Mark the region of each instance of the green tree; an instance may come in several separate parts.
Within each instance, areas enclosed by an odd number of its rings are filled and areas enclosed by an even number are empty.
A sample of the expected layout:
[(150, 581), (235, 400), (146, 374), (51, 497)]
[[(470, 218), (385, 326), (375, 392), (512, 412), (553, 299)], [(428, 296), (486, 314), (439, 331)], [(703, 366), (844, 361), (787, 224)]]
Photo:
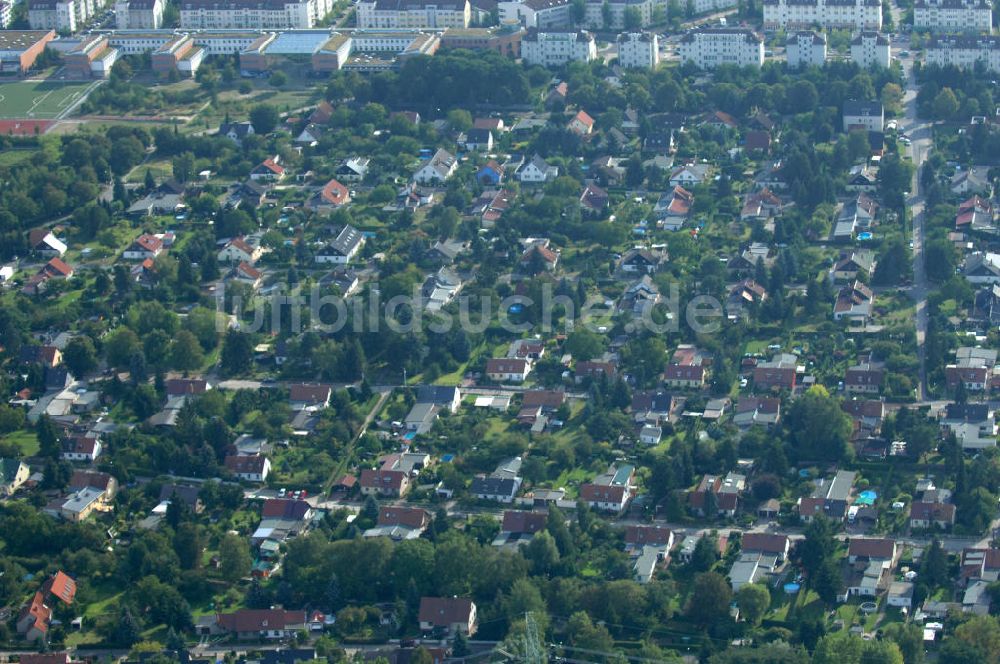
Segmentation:
[(452, 131), (459, 132), (465, 132), (472, 128), (473, 124), (473, 119), (469, 111), (462, 109), (452, 109), (447, 114), (447, 121)]
[(822, 385), (815, 385), (793, 402), (786, 420), (786, 427), (790, 444), (801, 459), (839, 461), (849, 457), (851, 452), (849, 442), (853, 427), (850, 417), (842, 410), (838, 399), (830, 395)]
[(577, 361), (584, 360), (590, 360), (601, 355), (604, 351), (606, 337), (603, 335), (599, 335), (584, 327), (580, 327), (569, 334), (564, 345), (565, 350)]
[(44, 457), (57, 458), (61, 455), (61, 446), (59, 442), (59, 436), (54, 424), (47, 414), (43, 413), (39, 418), (35, 426), (36, 436), (39, 442), (39, 454)]
[(691, 596), (687, 606), (686, 613), (693, 621), (705, 627), (728, 620), (730, 606), (732, 599), (732, 592), (729, 582), (721, 575), (715, 572), (705, 572), (696, 576), (693, 583)]
[(120, 327), (109, 334), (104, 341), (104, 351), (107, 362), (112, 366), (118, 368), (128, 367), (132, 356), (137, 352), (142, 351), (142, 345), (137, 334), (127, 327)]
[(249, 116), (250, 121), (253, 126), (255, 133), (263, 135), (269, 134), (276, 128), (280, 120), (278, 110), (273, 106), (265, 104), (255, 105), (250, 111)]
[(180, 330), (175, 335), (169, 350), (171, 366), (180, 371), (192, 371), (200, 368), (204, 362), (204, 355), (201, 344), (195, 335), (187, 330)]
[(742, 618), (752, 625), (759, 624), (770, 605), (771, 598), (770, 593), (766, 585), (753, 583), (742, 586), (736, 594), (736, 600)]
[(949, 87), (943, 87), (934, 99), (932, 106), (934, 118), (940, 120), (949, 120), (956, 115), (960, 107), (959, 102), (953, 90)]
[(223, 371), (231, 375), (243, 373), (250, 369), (253, 357), (253, 348), (250, 335), (237, 330), (229, 329), (226, 334), (221, 354), (220, 361)]
[(223, 578), (230, 583), (234, 583), (250, 573), (252, 562), (248, 548), (243, 539), (237, 535), (227, 534), (222, 540), (219, 547), (220, 571)]
[(67, 344), (63, 352), (63, 361), (74, 376), (82, 377), (96, 369), (98, 364), (96, 349), (90, 337), (81, 335), (73, 338)]

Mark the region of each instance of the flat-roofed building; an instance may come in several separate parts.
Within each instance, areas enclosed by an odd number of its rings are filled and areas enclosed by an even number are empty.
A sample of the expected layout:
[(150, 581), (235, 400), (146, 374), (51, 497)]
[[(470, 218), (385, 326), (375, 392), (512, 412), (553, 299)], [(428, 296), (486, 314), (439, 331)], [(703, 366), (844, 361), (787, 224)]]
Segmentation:
[(558, 67), (573, 61), (589, 62), (597, 58), (596, 41), (590, 32), (573, 30), (565, 31), (545, 31), (530, 29), (522, 41), (522, 59), (526, 64), (550, 67)]
[(285, 29), (310, 29), (329, 13), (332, 7), (331, 0), (183, 0), (180, 7), (180, 24), (182, 29), (207, 29), (211, 30), (232, 29), (280, 30)]
[(759, 67), (763, 65), (764, 55), (764, 41), (761, 35), (747, 28), (696, 28), (686, 33), (680, 40), (680, 57), (682, 62), (690, 62), (703, 69), (713, 69), (718, 66), (726, 64), (738, 66), (750, 66)]
[(22, 74), (31, 69), (39, 55), (43, 52), (47, 44), (56, 38), (56, 34), (53, 30), (37, 31), (25, 31), (3, 30), (0, 34), (0, 71), (7, 73), (12, 72)]
[(115, 4), (115, 10), (116, 28), (121, 29), (145, 29), (158, 30), (163, 26), (163, 18), (164, 4), (163, 0), (118, 0)]
[(763, 24), (765, 30), (789, 29), (806, 29), (816, 26), (824, 28), (835, 28), (857, 30), (880, 30), (882, 26), (882, 6), (880, 0), (765, 0), (763, 8)]
[(471, 21), (471, 7), (468, 0), (361, 0), (357, 5), (357, 23), (359, 28), (376, 29), (416, 29), (467, 28)]
[(441, 46), (454, 49), (464, 49), (476, 51), (493, 50), (507, 57), (517, 58), (521, 56), (521, 43), (524, 31), (519, 28), (501, 27), (503, 28), (448, 28), (441, 36)]
[(638, 68), (655, 69), (659, 63), (659, 44), (657, 34), (650, 32), (623, 32), (618, 35), (617, 40), (619, 65), (626, 68)]
[(913, 7), (915, 29), (936, 32), (990, 33), (992, 28), (992, 4), (984, 0), (918, 0)]
[(820, 67), (824, 66), (827, 54), (827, 39), (825, 34), (808, 31), (799, 31), (788, 36), (786, 43), (786, 55), (787, 63), (790, 68), (804, 68), (812, 66)]

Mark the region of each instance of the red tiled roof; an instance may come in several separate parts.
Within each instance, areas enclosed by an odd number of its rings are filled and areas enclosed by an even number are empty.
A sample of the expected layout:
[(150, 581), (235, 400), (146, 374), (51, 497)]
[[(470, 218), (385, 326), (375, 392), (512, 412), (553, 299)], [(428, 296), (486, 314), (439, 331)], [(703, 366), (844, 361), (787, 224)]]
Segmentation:
[(225, 457), (224, 466), (233, 473), (242, 474), (248, 473), (253, 474), (260, 474), (263, 470), (265, 465), (266, 457), (262, 456), (230, 455)]
[(449, 627), (455, 624), (464, 624), (469, 622), (473, 609), (473, 602), (467, 598), (456, 598), (422, 597), (419, 609), (419, 622), (424, 623), (429, 623), (437, 627)]
[(261, 511), (262, 517), (287, 519), (296, 520), (303, 520), (310, 511), (311, 507), (305, 500), (273, 498), (265, 500)]
[(281, 630), (306, 624), (306, 615), (304, 611), (289, 611), (278, 609), (267, 609), (261, 610), (243, 609), (230, 614), (218, 614), (217, 619), (220, 626), (227, 631), (239, 633), (256, 632), (267, 630)]
[(506, 510), (503, 515), (501, 530), (505, 532), (518, 533), (528, 533), (533, 534), (546, 528), (548, 515), (544, 512), (521, 511), (515, 510)]
[(894, 540), (881, 538), (854, 538), (850, 540), (848, 556), (856, 556), (864, 558), (889, 559), (893, 556), (895, 544)]
[(522, 407), (531, 408), (540, 406), (545, 408), (556, 409), (560, 407), (565, 400), (565, 392), (556, 390), (531, 390), (523, 393)]
[(260, 165), (273, 173), (277, 175), (281, 175), (285, 172), (284, 168), (275, 162), (273, 158), (266, 158)]
[(360, 483), (363, 488), (370, 488), (391, 489), (397, 491), (401, 490), (406, 475), (403, 471), (395, 470), (371, 469), (363, 469), (360, 478)]
[(416, 508), (399, 506), (381, 506), (376, 524), (380, 526), (391, 526), (398, 525), (410, 528), (424, 528), (428, 523), (428, 513), (424, 510), (420, 508)]
[(54, 596), (58, 598), (66, 604), (72, 604), (74, 600), (77, 590), (77, 586), (76, 582), (62, 571), (58, 571), (54, 576), (47, 580), (43, 588)]
[(626, 487), (621, 485), (599, 485), (591, 483), (585, 483), (580, 486), (579, 494), (582, 500), (590, 502), (620, 503), (624, 500), (626, 493)]
[(752, 552), (759, 552), (767, 554), (785, 554), (788, 547), (788, 536), (769, 533), (751, 533), (743, 534), (741, 547), (743, 551)]
[(290, 394), (289, 399), (294, 402), (301, 402), (324, 403), (329, 399), (332, 390), (329, 385), (321, 384), (312, 384), (300, 383), (289, 386)]
[(343, 205), (350, 201), (349, 190), (335, 179), (331, 179), (323, 188), (321, 192), (321, 196), (323, 200), (333, 205)]
[(73, 272), (73, 268), (59, 258), (54, 257), (46, 264), (45, 268), (49, 270), (64, 276), (70, 276)]
[(670, 543), (672, 533), (669, 528), (658, 526), (631, 525), (626, 527), (624, 537), (625, 544), (640, 545), (648, 544), (654, 546), (665, 546)]

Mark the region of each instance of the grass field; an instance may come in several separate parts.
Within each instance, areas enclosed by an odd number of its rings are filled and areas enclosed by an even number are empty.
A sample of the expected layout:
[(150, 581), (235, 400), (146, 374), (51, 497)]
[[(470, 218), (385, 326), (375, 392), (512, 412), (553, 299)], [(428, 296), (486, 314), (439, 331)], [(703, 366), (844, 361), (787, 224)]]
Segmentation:
[(45, 120), (58, 119), (67, 109), (84, 96), (93, 82), (18, 81), (0, 84), (0, 119), (34, 119)]

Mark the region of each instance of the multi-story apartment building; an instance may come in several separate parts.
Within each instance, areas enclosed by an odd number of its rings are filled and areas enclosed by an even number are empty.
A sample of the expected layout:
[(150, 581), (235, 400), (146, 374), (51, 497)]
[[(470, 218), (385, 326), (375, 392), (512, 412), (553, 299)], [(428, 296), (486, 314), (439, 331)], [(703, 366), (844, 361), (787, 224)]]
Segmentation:
[(808, 31), (802, 31), (791, 34), (786, 40), (786, 55), (788, 67), (795, 69), (816, 66), (820, 67), (824, 66), (827, 54), (827, 39), (825, 34)]
[(806, 29), (815, 26), (826, 28), (837, 28), (859, 30), (880, 30), (882, 25), (882, 9), (880, 0), (764, 0), (764, 30), (787, 29)]
[(626, 68), (655, 68), (659, 63), (659, 46), (658, 37), (655, 33), (647, 32), (624, 32), (619, 34), (617, 38), (618, 56), (619, 65)]
[(764, 41), (761, 35), (747, 28), (697, 28), (687, 32), (682, 38), (680, 44), (680, 57), (682, 62), (690, 62), (703, 69), (712, 69), (720, 65), (729, 64), (739, 66), (762, 66), (764, 58)]
[(888, 68), (891, 61), (891, 48), (890, 39), (887, 35), (874, 31), (862, 31), (855, 36), (850, 45), (851, 61), (866, 69), (873, 66), (877, 68)]
[(993, 72), (1000, 72), (1000, 36), (984, 36), (958, 35), (935, 37), (928, 41), (925, 52), (927, 65), (954, 66), (963, 69), (969, 69), (974, 68), (977, 62), (982, 62), (986, 69)]
[(992, 4), (985, 0), (918, 0), (914, 5), (914, 28), (918, 30), (929, 30), (935, 32), (957, 32), (990, 33), (992, 25)]
[(286, 29), (307, 29), (312, 27), (331, 11), (333, 0), (182, 0), (180, 10), (181, 29), (205, 29), (212, 30), (235, 29), (275, 30)]
[(537, 64), (548, 67), (556, 67), (561, 66), (571, 61), (591, 61), (597, 58), (596, 43), (593, 35), (585, 31), (541, 31), (531, 28), (522, 40), (522, 58), (525, 63), (531, 65)]
[(115, 4), (115, 11), (116, 25), (118, 29), (146, 29), (157, 30), (163, 26), (164, 0), (118, 0)]
[[(631, 29), (650, 26), (654, 4), (652, 0), (587, 0), (583, 24), (590, 29), (604, 29), (621, 30), (627, 27)], [(627, 25), (626, 17), (628, 13), (633, 13), (639, 21), (637, 25)]]
[(0, 0), (0, 29), (6, 29), (10, 25), (12, 18), (12, 2), (5, 0)]
[(361, 0), (357, 5), (357, 22), (359, 28), (376, 29), (425, 29), (464, 28), (469, 26), (471, 19), (471, 7), (468, 0)]
[(30, 0), (28, 6), (28, 19), (32, 29), (41, 30), (54, 30), (64, 33), (72, 33), (82, 28), (86, 21), (93, 16), (99, 4), (92, 0)]
[(501, 22), (505, 23), (518, 22), (526, 28), (548, 29), (553, 28), (569, 28), (573, 22), (570, 0), (502, 0), (498, 5)]

